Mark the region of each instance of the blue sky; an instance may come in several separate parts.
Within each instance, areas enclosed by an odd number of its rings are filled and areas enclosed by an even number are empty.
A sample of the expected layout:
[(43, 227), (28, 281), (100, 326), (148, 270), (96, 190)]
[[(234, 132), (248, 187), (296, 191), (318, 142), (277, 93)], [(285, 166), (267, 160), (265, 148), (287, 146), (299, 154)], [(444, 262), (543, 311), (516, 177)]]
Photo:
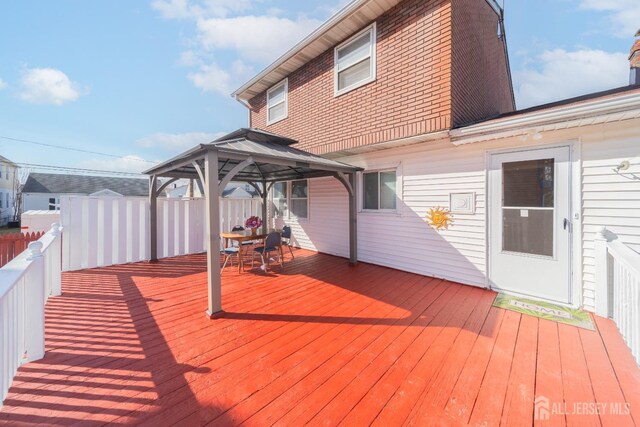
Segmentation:
[[(245, 108), (230, 98), (229, 93), (345, 4), (346, 0), (285, 0), (69, 0), (62, 2), (24, 0), (17, 2), (1, 2), (0, 11), (0, 154), (16, 162), (118, 171), (139, 171), (150, 165), (143, 160), (157, 161), (166, 159), (191, 146), (247, 124)], [(524, 107), (627, 84), (628, 76), (627, 54), (640, 23), (640, 2), (636, 0), (506, 0), (507, 37), (518, 105)], [(83, 150), (110, 153), (118, 158), (62, 150), (14, 140), (19, 139), (78, 148)]]

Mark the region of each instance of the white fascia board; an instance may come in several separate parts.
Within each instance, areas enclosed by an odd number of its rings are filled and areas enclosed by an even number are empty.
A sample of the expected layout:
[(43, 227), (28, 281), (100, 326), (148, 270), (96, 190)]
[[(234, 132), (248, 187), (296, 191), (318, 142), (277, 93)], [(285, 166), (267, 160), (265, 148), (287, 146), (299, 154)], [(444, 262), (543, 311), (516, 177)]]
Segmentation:
[(548, 110), (537, 111), (527, 114), (503, 118), (449, 131), (454, 145), (460, 145), (494, 139), (535, 130), (540, 127), (546, 127), (550, 125), (556, 125), (560, 128), (567, 128), (570, 123), (576, 126), (583, 124), (586, 120), (602, 117), (599, 121), (612, 121), (625, 119), (626, 114), (620, 114), (618, 118), (618, 113), (627, 113), (636, 110), (640, 110), (640, 93), (618, 97), (555, 108)]

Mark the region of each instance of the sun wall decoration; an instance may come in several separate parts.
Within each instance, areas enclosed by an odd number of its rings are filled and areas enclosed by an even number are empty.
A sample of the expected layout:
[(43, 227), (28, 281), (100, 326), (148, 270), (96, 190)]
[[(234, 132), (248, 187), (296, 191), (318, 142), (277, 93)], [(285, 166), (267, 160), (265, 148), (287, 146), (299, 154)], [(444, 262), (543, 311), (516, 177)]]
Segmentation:
[(448, 209), (441, 207), (437, 207), (433, 208), (430, 208), (426, 216), (429, 223), (432, 226), (437, 230), (441, 230), (448, 229), (453, 222), (450, 211)]

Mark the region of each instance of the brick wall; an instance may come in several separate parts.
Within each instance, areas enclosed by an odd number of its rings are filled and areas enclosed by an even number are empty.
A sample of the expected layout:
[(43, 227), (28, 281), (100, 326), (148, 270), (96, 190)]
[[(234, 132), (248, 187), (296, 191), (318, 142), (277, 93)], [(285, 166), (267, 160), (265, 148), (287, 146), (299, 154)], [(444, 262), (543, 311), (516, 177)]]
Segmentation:
[(288, 118), (269, 126), (266, 123), (266, 92), (251, 99), (251, 126), (263, 129), (299, 140), (298, 148), (321, 154), (442, 130), (492, 117), (514, 109), (511, 88), (503, 42), (497, 36), (498, 17), (485, 0), (455, 0), (452, 7), (451, 0), (405, 0), (377, 19), (377, 80), (338, 97), (334, 97), (334, 48), (328, 50), (289, 76), (289, 103)]
[(266, 92), (252, 99), (251, 126), (288, 136), (300, 141), (299, 148), (320, 154), (451, 128), (451, 3), (447, 0), (406, 0), (377, 19), (377, 81), (334, 98), (333, 49), (328, 50), (289, 76), (289, 107), (288, 118), (269, 127), (266, 123)]
[(484, 0), (455, 0), (452, 12), (453, 33), (452, 39), (452, 114), (454, 127), (486, 119), (514, 109), (507, 61), (503, 43), (497, 36), (498, 16)]

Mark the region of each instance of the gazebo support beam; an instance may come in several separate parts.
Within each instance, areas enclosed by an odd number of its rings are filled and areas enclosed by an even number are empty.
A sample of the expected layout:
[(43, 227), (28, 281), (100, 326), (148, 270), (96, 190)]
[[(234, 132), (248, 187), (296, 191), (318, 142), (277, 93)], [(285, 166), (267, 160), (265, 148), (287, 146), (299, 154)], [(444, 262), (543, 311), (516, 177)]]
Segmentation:
[(177, 181), (180, 178), (172, 178), (166, 182), (159, 187), (156, 191), (156, 195), (159, 196), (160, 196), (165, 189), (171, 184)]
[(206, 232), (207, 254), (208, 286), (208, 302), (207, 315), (211, 318), (219, 317), (222, 313), (221, 294), (220, 244), (220, 224), (219, 201), (218, 164), (218, 152), (211, 150), (205, 154), (204, 171), (204, 182), (206, 213)]
[(236, 175), (248, 166), (253, 164), (253, 158), (249, 157), (241, 162), (228, 172), (222, 180), (219, 185), (219, 193), (222, 194), (226, 187)]
[(150, 220), (149, 224), (150, 246), (150, 262), (157, 262), (158, 258), (157, 251), (157, 232), (158, 234), (157, 225), (157, 176), (152, 174), (149, 178), (149, 208)]
[(347, 190), (349, 198), (349, 246), (350, 250), (349, 257), (350, 263), (353, 265), (357, 264), (357, 213), (356, 190), (356, 173), (350, 173), (348, 177), (343, 173), (339, 172), (334, 176), (344, 185)]
[(268, 230), (268, 212), (267, 205), (268, 193), (267, 182), (262, 180), (262, 189), (261, 193), (262, 199), (262, 221), (263, 219), (262, 228), (262, 234), (266, 234)]
[(351, 187), (351, 191), (349, 195), (349, 227), (350, 249), (350, 263), (353, 265), (357, 264), (357, 215), (356, 188), (356, 174), (352, 172), (349, 176), (349, 182)]

